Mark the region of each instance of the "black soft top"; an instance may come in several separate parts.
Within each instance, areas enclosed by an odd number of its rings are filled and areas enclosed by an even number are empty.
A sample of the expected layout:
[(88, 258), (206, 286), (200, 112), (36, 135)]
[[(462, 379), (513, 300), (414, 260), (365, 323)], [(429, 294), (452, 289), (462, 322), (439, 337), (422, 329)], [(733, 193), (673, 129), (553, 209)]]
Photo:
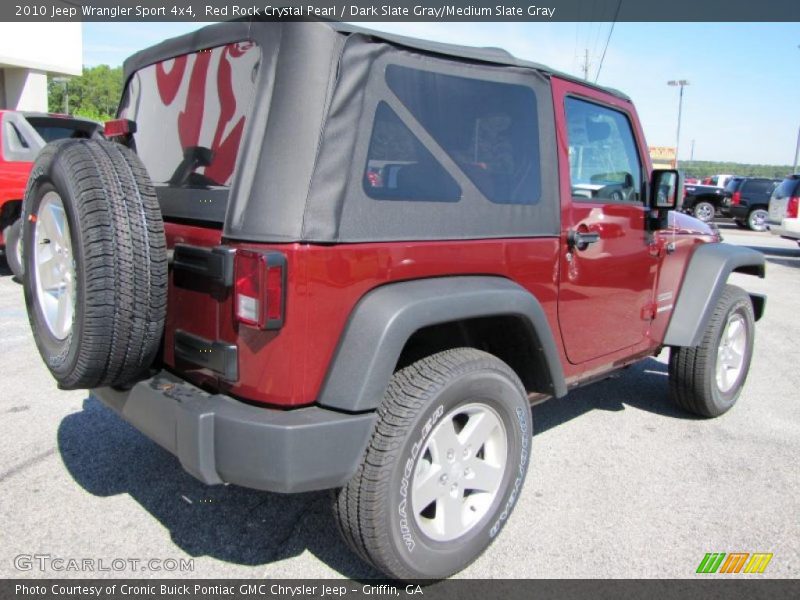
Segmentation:
[[(598, 85), (581, 79), (539, 63), (518, 58), (502, 48), (496, 47), (476, 47), (437, 42), (376, 31), (345, 23), (320, 20), (312, 22), (322, 27), (327, 27), (345, 36), (359, 34), (407, 48), (449, 57), (493, 64), (533, 69), (549, 76), (554, 76), (579, 83), (588, 87), (603, 91), (629, 101), (629, 97), (617, 89)], [(221, 25), (234, 23), (248, 31), (258, 20), (235, 21), (207, 26), (195, 32), (169, 39), (132, 55), (124, 63), (125, 81), (134, 72), (150, 64), (212, 45), (218, 37), (215, 29)]]
[[(126, 81), (142, 68), (173, 57), (244, 40), (253, 41), (262, 51), (253, 102), (230, 187), (221, 201), (199, 205), (189, 197), (168, 196), (175, 190), (161, 190), (159, 196), (165, 216), (221, 222), (225, 238), (245, 241), (335, 243), (343, 242), (501, 238), (558, 235), (560, 215), (557, 146), (550, 76), (576, 79), (538, 64), (518, 59), (500, 49), (449, 45), (375, 32), (344, 24), (318, 21), (303, 22), (227, 21), (164, 42), (131, 56), (124, 64)], [(529, 151), (536, 161), (523, 176), (540, 177), (538, 194), (521, 203), (493, 203), (439, 145), (429, 139), (421, 124), (406, 112), (384, 81), (388, 64), (527, 88), (536, 100), (531, 105), (539, 143)], [(381, 103), (395, 107), (404, 126), (418, 139), (428, 139), (425, 148), (461, 189), (462, 196), (456, 202), (410, 202), (406, 199), (376, 201), (365, 194), (363, 184), (374, 114)], [(620, 92), (594, 87), (628, 100)]]

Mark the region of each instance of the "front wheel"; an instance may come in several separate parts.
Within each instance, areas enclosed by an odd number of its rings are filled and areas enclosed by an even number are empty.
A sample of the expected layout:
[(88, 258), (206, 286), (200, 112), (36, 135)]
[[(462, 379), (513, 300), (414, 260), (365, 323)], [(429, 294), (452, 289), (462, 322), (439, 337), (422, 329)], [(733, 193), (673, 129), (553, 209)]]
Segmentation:
[(693, 211), (695, 217), (704, 222), (711, 222), (715, 215), (715, 209), (714, 205), (709, 202), (703, 201), (697, 203), (694, 207)]
[(690, 412), (705, 417), (715, 417), (727, 412), (738, 399), (747, 376), (752, 356), (754, 335), (754, 315), (752, 303), (746, 292), (739, 287), (727, 285), (707, 326), (699, 346), (672, 348), (670, 352), (669, 368), (670, 394), (677, 405)]
[(764, 209), (759, 208), (753, 210), (748, 214), (747, 223), (748, 228), (753, 231), (762, 232), (767, 230), (767, 225), (768, 211)]
[(339, 491), (333, 510), (343, 538), (360, 555), (389, 576), (403, 580), (442, 579), (468, 566), (488, 547), (507, 521), (525, 479), (531, 438), (531, 413), (524, 388), (512, 369), (492, 355), (470, 348), (445, 351), (420, 360), (393, 375), (379, 412), (376, 429), (361, 466), (351, 481)]

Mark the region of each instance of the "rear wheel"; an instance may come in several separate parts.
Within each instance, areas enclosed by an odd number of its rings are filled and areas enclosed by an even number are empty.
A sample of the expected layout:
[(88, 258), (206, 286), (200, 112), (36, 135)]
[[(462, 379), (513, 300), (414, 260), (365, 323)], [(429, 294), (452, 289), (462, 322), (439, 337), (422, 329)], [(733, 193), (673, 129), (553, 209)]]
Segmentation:
[(727, 412), (735, 403), (739, 397), (748, 373), (752, 355), (754, 334), (754, 315), (751, 300), (745, 291), (735, 286), (727, 285), (706, 328), (700, 346), (671, 348), (669, 366), (670, 392), (676, 404), (688, 411), (704, 417), (715, 417)]
[(394, 374), (379, 412), (377, 426), (362, 464), (353, 479), (338, 493), (333, 509), (343, 537), (356, 552), (391, 577), (408, 580), (444, 578), (466, 567), (488, 547), (508, 518), (520, 492), (526, 474), (531, 432), (531, 412), (522, 383), (508, 365), (491, 355), (468, 347), (431, 355)]
[(758, 208), (750, 211), (748, 215), (747, 222), (748, 228), (754, 231), (762, 232), (767, 230), (767, 225), (768, 211), (762, 208)]
[(8, 265), (14, 277), (17, 281), (21, 281), (23, 270), (22, 254), (21, 235), (21, 220), (18, 219), (4, 230), (4, 237), (6, 246), (5, 251)]
[(693, 210), (694, 216), (702, 221), (707, 222), (712, 221), (715, 215), (715, 209), (714, 205), (709, 202), (705, 201), (701, 201), (695, 205)]
[(163, 224), (153, 188), (138, 157), (119, 144), (94, 140), (64, 140), (47, 145), (38, 156), (31, 173), (24, 203), (23, 226), (24, 287), (29, 318), (37, 348), (52, 374), (64, 390), (126, 384), (138, 378), (151, 365), (160, 344), (166, 307), (167, 263)]

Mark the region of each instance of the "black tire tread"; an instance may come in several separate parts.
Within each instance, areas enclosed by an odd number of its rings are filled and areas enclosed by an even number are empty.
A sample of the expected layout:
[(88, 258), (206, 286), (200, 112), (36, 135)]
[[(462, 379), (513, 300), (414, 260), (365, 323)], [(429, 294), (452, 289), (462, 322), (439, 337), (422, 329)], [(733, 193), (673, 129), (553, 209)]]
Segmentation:
[(79, 344), (74, 364), (51, 370), (63, 389), (77, 389), (126, 384), (135, 379), (150, 366), (159, 348), (166, 312), (167, 274), (167, 257), (163, 223), (153, 187), (138, 157), (122, 145), (102, 140), (65, 140), (45, 147), (36, 162), (29, 181), (28, 194), (34, 194), (38, 184), (48, 180), (56, 168), (65, 174), (68, 189), (59, 191), (65, 206), (69, 204), (80, 230), (72, 233), (72, 247), (81, 244), (84, 265), (76, 275), (78, 285), (83, 286), (83, 318), (81, 330), (73, 331), (70, 343)]
[(721, 327), (730, 307), (741, 299), (750, 300), (746, 292), (737, 286), (726, 285), (715, 308), (700, 344), (694, 347), (671, 348), (669, 363), (669, 381), (671, 398), (681, 408), (696, 415), (706, 417), (714, 417), (719, 415), (712, 401), (712, 387), (715, 376), (714, 371), (716, 363), (717, 341), (717, 329)]
[(472, 348), (456, 348), (428, 356), (396, 372), (391, 380), (379, 409), (376, 428), (368, 446), (364, 459), (350, 482), (335, 495), (333, 506), (334, 517), (342, 537), (353, 551), (364, 560), (383, 572), (404, 580), (415, 579), (415, 574), (407, 571), (405, 566), (398, 561), (390, 550), (390, 532), (378, 525), (382, 520), (375, 517), (387, 509), (388, 503), (390, 466), (396, 458), (415, 416), (428, 405), (435, 394), (449, 379), (476, 368), (497, 370), (517, 383), (521, 394), (525, 393), (519, 378), (511, 368), (491, 354)]
[(5, 252), (7, 263), (15, 279), (21, 282), (24, 267), (17, 259), (16, 250), (15, 246), (19, 241), (21, 234), (21, 219), (18, 219), (4, 230)]

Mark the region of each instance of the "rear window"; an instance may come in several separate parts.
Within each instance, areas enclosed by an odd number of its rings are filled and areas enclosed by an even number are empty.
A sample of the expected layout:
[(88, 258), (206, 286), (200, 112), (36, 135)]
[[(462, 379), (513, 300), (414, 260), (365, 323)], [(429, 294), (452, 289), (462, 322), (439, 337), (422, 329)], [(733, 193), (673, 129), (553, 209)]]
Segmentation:
[(739, 178), (732, 178), (727, 184), (724, 191), (732, 193), (736, 191), (743, 180)]
[(55, 117), (42, 117), (26, 116), (26, 120), (30, 123), (41, 137), (48, 143), (57, 140), (67, 138), (90, 138), (95, 130), (100, 127), (89, 122), (81, 121), (76, 121), (68, 119)]
[(797, 194), (797, 190), (800, 190), (800, 178), (788, 178), (783, 180), (780, 184), (774, 191), (772, 195), (773, 198), (780, 199), (791, 197)]
[(136, 149), (154, 183), (177, 188), (213, 188), (230, 186), (242, 138), (253, 101), (260, 51), (254, 43), (247, 41), (202, 50), (163, 61), (141, 69), (131, 78), (119, 117), (132, 120), (138, 125), (134, 138)]
[[(372, 133), (364, 183), (366, 194), (377, 199), (418, 200), (449, 202), (458, 201), (463, 193), (449, 172), (455, 165), (490, 202), (500, 204), (536, 204), (541, 194), (537, 99), (532, 89), (523, 85), (458, 76), (394, 65), (386, 67), (386, 83), (412, 118), (400, 117), (386, 102), (378, 106)], [(419, 123), (414, 133), (402, 121)]]

